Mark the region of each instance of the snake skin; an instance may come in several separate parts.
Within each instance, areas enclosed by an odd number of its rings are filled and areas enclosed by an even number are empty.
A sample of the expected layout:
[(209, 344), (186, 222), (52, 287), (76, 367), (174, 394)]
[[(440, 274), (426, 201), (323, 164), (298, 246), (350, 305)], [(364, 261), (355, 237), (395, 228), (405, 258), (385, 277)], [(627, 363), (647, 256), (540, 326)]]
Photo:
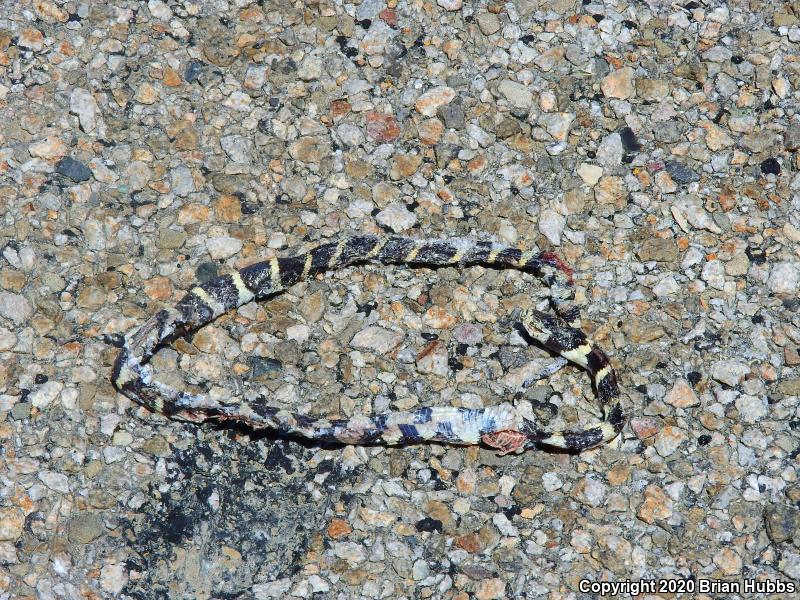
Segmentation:
[[(318, 246), (305, 254), (256, 263), (193, 288), (175, 307), (161, 310), (145, 323), (127, 333), (113, 368), (112, 381), (118, 390), (141, 405), (171, 417), (198, 422), (211, 419), (240, 421), (256, 429), (267, 428), (286, 435), (351, 444), (383, 444), (396, 445), (431, 441), (464, 445), (483, 443), (505, 454), (537, 446), (550, 446), (579, 452), (616, 438), (626, 422), (619, 400), (620, 392), (616, 375), (603, 351), (581, 331), (578, 308), (568, 302), (572, 295), (572, 270), (554, 254), (526, 252), (492, 243), (460, 239), (432, 240), (362, 235)], [(553, 314), (532, 310), (523, 312), (520, 323), (528, 335), (552, 351), (587, 370), (593, 381), (604, 419), (579, 431), (550, 432), (539, 428), (508, 403), (477, 409), (445, 407), (425, 407), (412, 411), (396, 411), (374, 416), (357, 416), (350, 419), (318, 419), (255, 403), (222, 404), (205, 396), (178, 391), (154, 379), (148, 361), (163, 344), (202, 327), (224, 313), (249, 302), (274, 295), (300, 281), (327, 270), (364, 262), (423, 266), (474, 265), (518, 269), (536, 274), (549, 288)]]

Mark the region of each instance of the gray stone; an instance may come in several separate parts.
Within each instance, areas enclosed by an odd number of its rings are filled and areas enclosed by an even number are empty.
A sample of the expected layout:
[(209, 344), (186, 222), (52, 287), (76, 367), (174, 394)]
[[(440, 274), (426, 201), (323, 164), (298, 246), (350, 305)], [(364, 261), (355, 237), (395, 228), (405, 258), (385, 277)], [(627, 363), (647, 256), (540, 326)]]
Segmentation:
[(125, 173), (128, 179), (128, 185), (131, 191), (137, 191), (143, 189), (149, 182), (152, 176), (152, 172), (148, 165), (142, 161), (133, 161), (127, 166)]
[(179, 166), (171, 171), (171, 186), (173, 193), (181, 197), (186, 196), (195, 191), (194, 180), (190, 169), (185, 166)]
[(505, 97), (507, 101), (515, 107), (529, 109), (532, 102), (532, 93), (528, 87), (520, 83), (511, 80), (505, 79), (498, 86), (498, 92)]
[(766, 397), (761, 397), (744, 394), (736, 398), (735, 405), (739, 413), (739, 418), (743, 421), (749, 423), (753, 423), (765, 417), (768, 413), (768, 406)]
[(239, 239), (227, 236), (222, 236), (210, 238), (205, 240), (206, 247), (212, 259), (226, 259), (238, 253), (242, 248), (243, 244)]
[(606, 167), (613, 167), (621, 164), (624, 153), (624, 149), (620, 134), (615, 132), (605, 137), (597, 148), (596, 159), (599, 164)]
[(375, 20), (378, 16), (379, 12), (385, 8), (386, 4), (385, 0), (365, 0), (356, 8), (356, 17), (359, 21), (363, 21), (365, 19)]
[(483, 338), (483, 332), (481, 326), (473, 323), (461, 323), (453, 329), (453, 335), (455, 340), (459, 343), (470, 345), (475, 345), (481, 342)]
[(89, 133), (94, 130), (97, 124), (96, 117), (98, 110), (98, 106), (94, 98), (90, 92), (81, 88), (75, 88), (70, 95), (70, 112), (77, 115), (79, 120), (80, 126), (85, 133)]
[(746, 363), (735, 360), (724, 360), (716, 362), (712, 365), (710, 373), (713, 379), (732, 387), (737, 386), (750, 371), (750, 367)]
[(238, 135), (229, 135), (221, 138), (220, 143), (221, 147), (231, 160), (237, 163), (250, 163), (252, 152), (252, 141), (248, 138)]
[(397, 233), (408, 229), (414, 225), (417, 221), (416, 215), (407, 209), (405, 205), (399, 202), (392, 202), (376, 215), (376, 219), (379, 223), (388, 227)]
[(665, 161), (665, 168), (675, 182), (685, 184), (700, 180), (699, 175), (678, 161), (672, 160)]
[(463, 110), (459, 104), (455, 102), (441, 107), (438, 110), (438, 116), (443, 120), (445, 127), (459, 130), (463, 130), (465, 127), (465, 116)]
[(642, 242), (641, 246), (636, 251), (637, 256), (644, 262), (654, 261), (671, 263), (677, 261), (679, 253), (674, 239), (666, 238), (650, 237)]
[(800, 522), (800, 511), (795, 507), (780, 505), (773, 505), (765, 508), (764, 513), (764, 520), (768, 537), (775, 543), (781, 543), (791, 540), (795, 535), (798, 529)]
[(742, 145), (753, 153), (763, 153), (777, 146), (779, 139), (779, 137), (777, 133), (770, 131), (760, 130), (744, 136), (741, 141)]
[(15, 324), (19, 325), (26, 321), (32, 315), (33, 311), (31, 305), (25, 297), (19, 294), (4, 292), (0, 292), (0, 315), (12, 320)]
[(52, 471), (43, 471), (38, 474), (38, 477), (42, 483), (50, 489), (63, 494), (69, 494), (69, 479), (65, 474)]
[(350, 148), (354, 148), (361, 145), (364, 141), (364, 135), (361, 128), (355, 125), (347, 123), (343, 123), (336, 128), (336, 132), (339, 138), (346, 147)]
[(800, 269), (797, 263), (788, 261), (775, 264), (772, 268), (768, 281), (769, 288), (773, 293), (780, 294), (791, 294), (796, 292), (798, 288), (798, 283), (800, 280)]
[(704, 265), (701, 274), (701, 279), (713, 288), (721, 290), (724, 288), (725, 280), (724, 264), (718, 260), (711, 260)]
[(247, 359), (251, 369), (252, 378), (262, 378), (266, 375), (277, 374), (282, 370), (283, 366), (280, 361), (272, 358), (266, 358), (255, 356), (251, 356)]
[(79, 514), (69, 522), (68, 533), (69, 540), (74, 543), (84, 545), (90, 543), (105, 533), (105, 529), (101, 522), (99, 516), (94, 513), (83, 512)]
[(63, 382), (52, 380), (45, 383), (29, 394), (28, 399), (34, 407), (41, 409), (46, 407), (57, 397), (64, 387)]
[(561, 236), (566, 224), (566, 218), (554, 210), (550, 209), (544, 209), (540, 215), (538, 229), (553, 245), (560, 245)]
[(478, 26), (484, 35), (491, 35), (497, 32), (501, 27), (501, 23), (496, 14), (485, 12), (481, 12), (477, 17)]
[(778, 565), (778, 569), (787, 576), (796, 579), (800, 579), (800, 554), (793, 551), (786, 550), (781, 553), (781, 557)]
[(323, 65), (321, 57), (316, 55), (306, 55), (303, 59), (297, 71), (297, 76), (304, 81), (312, 81), (318, 79), (322, 75), (323, 69)]
[(787, 129), (784, 135), (784, 147), (788, 150), (793, 151), (800, 148), (800, 122), (793, 122)]
[(401, 344), (405, 337), (402, 333), (389, 330), (375, 326), (369, 326), (355, 334), (349, 343), (353, 348), (371, 350), (381, 354), (385, 354), (391, 351)]
[(91, 170), (85, 164), (70, 157), (63, 157), (56, 165), (56, 172), (70, 178), (71, 179), (76, 182), (88, 181), (91, 178), (92, 174)]
[(21, 401), (14, 404), (11, 410), (11, 415), (13, 419), (18, 420), (27, 419), (30, 415), (32, 404), (26, 401)]
[(800, 396), (800, 377), (796, 377), (792, 378), (783, 379), (776, 384), (774, 389), (777, 395), (783, 397), (796, 396)]

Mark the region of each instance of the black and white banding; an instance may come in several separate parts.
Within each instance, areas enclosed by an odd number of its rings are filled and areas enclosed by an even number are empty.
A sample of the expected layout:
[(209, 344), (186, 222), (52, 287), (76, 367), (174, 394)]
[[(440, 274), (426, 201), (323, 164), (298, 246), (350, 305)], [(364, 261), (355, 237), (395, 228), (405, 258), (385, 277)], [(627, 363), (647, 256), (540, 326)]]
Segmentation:
[[(321, 245), (301, 255), (259, 262), (192, 288), (174, 308), (163, 309), (139, 327), (126, 334), (123, 346), (113, 366), (112, 380), (117, 389), (145, 407), (170, 416), (193, 421), (216, 420), (237, 420), (255, 428), (270, 428), (284, 434), (349, 444), (399, 444), (429, 441), (467, 445), (482, 442), (504, 453), (519, 452), (532, 446), (545, 445), (579, 451), (607, 442), (617, 436), (625, 422), (616, 375), (605, 354), (580, 331), (580, 313), (572, 303), (571, 271), (555, 254), (524, 251), (492, 243), (460, 239), (420, 240), (396, 236), (361, 235)], [(155, 380), (148, 362), (161, 345), (203, 326), (228, 311), (254, 300), (266, 298), (321, 272), (362, 262), (424, 266), (483, 265), (498, 268), (513, 268), (533, 273), (548, 285), (555, 314), (527, 311), (522, 318), (522, 325), (529, 335), (547, 348), (590, 372), (604, 416), (602, 421), (578, 431), (548, 432), (537, 428), (509, 403), (477, 409), (426, 407), (408, 412), (397, 411), (371, 417), (359, 416), (344, 420), (315, 419), (268, 406), (257, 406), (243, 402), (222, 404), (205, 396), (181, 392)]]

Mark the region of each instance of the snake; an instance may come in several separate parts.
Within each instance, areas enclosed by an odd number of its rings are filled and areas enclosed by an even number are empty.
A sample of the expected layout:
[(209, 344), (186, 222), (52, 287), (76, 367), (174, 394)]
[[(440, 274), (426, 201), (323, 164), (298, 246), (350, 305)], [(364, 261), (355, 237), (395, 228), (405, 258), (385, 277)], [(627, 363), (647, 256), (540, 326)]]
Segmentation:
[[(573, 269), (554, 252), (525, 251), (493, 242), (461, 238), (429, 239), (379, 235), (358, 235), (319, 245), (302, 254), (260, 261), (193, 287), (174, 307), (158, 310), (148, 321), (128, 331), (120, 342), (121, 349), (113, 365), (111, 381), (118, 391), (148, 409), (174, 419), (194, 422), (215, 421), (236, 421), (254, 429), (271, 429), (280, 435), (348, 445), (400, 445), (433, 442), (457, 445), (484, 444), (502, 455), (547, 447), (579, 452), (609, 442), (618, 435), (626, 423), (617, 376), (605, 352), (582, 331), (580, 312), (574, 303)], [(156, 379), (150, 360), (161, 347), (208, 324), (225, 313), (250, 302), (271, 297), (301, 281), (330, 270), (363, 263), (417, 267), (471, 266), (476, 265), (498, 269), (509, 268), (533, 274), (547, 287), (549, 311), (521, 309), (518, 325), (527, 337), (589, 372), (603, 417), (578, 430), (548, 431), (510, 402), (478, 408), (450, 406), (425, 406), (406, 411), (396, 410), (373, 415), (355, 415), (348, 419), (316, 418), (266, 404), (263, 398), (223, 402), (204, 395), (178, 390)]]

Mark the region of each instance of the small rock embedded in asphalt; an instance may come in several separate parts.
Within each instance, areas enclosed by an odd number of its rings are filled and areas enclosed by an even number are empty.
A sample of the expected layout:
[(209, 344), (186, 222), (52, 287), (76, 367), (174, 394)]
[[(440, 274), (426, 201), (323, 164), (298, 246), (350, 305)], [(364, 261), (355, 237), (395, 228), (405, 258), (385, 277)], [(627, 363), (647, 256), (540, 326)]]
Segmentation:
[(63, 157), (56, 165), (56, 172), (70, 178), (71, 179), (76, 182), (80, 182), (90, 180), (92, 173), (88, 166), (70, 157)]
[(675, 182), (685, 184), (700, 180), (699, 175), (678, 161), (668, 160), (664, 164), (666, 170)]
[(760, 166), (761, 172), (765, 174), (770, 174), (779, 175), (781, 172), (781, 166), (779, 162), (774, 158), (770, 158), (763, 161)]

